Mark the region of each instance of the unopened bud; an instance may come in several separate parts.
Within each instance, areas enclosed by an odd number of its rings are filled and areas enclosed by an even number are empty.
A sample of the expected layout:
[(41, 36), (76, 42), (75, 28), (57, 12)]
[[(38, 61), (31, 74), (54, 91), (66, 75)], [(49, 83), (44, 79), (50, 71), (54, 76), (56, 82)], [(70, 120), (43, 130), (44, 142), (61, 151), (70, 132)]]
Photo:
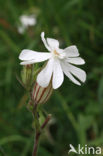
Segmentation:
[(24, 83), (27, 88), (29, 87), (31, 83), (32, 71), (32, 65), (27, 65), (25, 66), (24, 66), (21, 74), (22, 78), (22, 82)]
[(52, 85), (51, 81), (50, 84), (45, 88), (42, 87), (36, 82), (33, 88), (32, 95), (32, 99), (34, 102), (34, 103), (38, 104), (42, 104), (46, 102), (47, 102), (51, 95), (53, 91)]

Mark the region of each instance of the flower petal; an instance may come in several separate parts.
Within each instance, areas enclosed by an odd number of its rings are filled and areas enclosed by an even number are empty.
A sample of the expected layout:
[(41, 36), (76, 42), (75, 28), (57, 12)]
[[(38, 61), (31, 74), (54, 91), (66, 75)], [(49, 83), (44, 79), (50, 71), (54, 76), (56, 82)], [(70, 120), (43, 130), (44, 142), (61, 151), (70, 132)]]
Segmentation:
[(36, 62), (41, 62), (46, 60), (50, 58), (51, 57), (51, 53), (35, 52), (37, 51), (27, 50), (25, 49), (24, 51), (23, 49), (19, 56), (19, 59), (25, 61), (30, 61), (34, 60), (34, 64)]
[(24, 25), (19, 25), (21, 26), (17, 26), (19, 27), (17, 28), (19, 33), (22, 34), (25, 32), (26, 28)]
[(35, 19), (34, 15), (28, 15), (30, 16), (26, 15), (22, 15), (21, 17), (20, 15), (20, 20), (22, 24), (22, 25), (26, 26), (26, 27), (30, 25), (31, 26), (35, 25), (36, 23), (36, 17)]
[(74, 57), (79, 56), (79, 54), (78, 50), (76, 46), (70, 46), (66, 48), (65, 47), (64, 51), (68, 57)]
[(51, 49), (54, 50), (59, 48), (59, 44), (58, 40), (50, 38), (47, 38), (47, 42)]
[(53, 71), (53, 77), (52, 84), (54, 89), (56, 89), (62, 85), (60, 84), (62, 84), (64, 79), (64, 75), (59, 61), (57, 58), (54, 62)]
[(84, 58), (83, 60), (81, 57), (76, 57), (78, 58), (68, 58), (65, 60), (69, 63), (80, 65), (85, 64)]
[(69, 73), (71, 73), (79, 79), (80, 81), (85, 82), (86, 78), (86, 74), (84, 70), (83, 72), (83, 70), (72, 65), (67, 63), (68, 70), (71, 72)]
[(54, 63), (53, 59), (50, 59), (47, 64), (45, 68), (44, 66), (44, 69), (38, 74), (37, 78), (37, 82), (40, 86), (45, 88), (46, 87), (48, 86), (52, 76), (53, 68), (53, 61)]
[(41, 38), (45, 46), (48, 50), (49, 51), (51, 51), (51, 49), (47, 43), (46, 39), (44, 38), (45, 34), (43, 31), (41, 34)]
[(79, 81), (76, 80), (69, 71), (67, 65), (67, 63), (63, 62), (62, 62), (62, 68), (65, 75), (74, 83), (78, 85), (81, 85)]
[(28, 61), (24, 61), (19, 64), (24, 65), (34, 64), (34, 60), (30, 60)]

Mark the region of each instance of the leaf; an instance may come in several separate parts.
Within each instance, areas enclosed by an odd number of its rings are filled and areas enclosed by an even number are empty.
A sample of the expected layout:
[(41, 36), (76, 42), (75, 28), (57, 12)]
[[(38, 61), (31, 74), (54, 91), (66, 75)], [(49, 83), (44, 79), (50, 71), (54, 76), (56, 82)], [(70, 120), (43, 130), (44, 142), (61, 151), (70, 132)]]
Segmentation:
[(19, 135), (11, 135), (13, 136), (8, 136), (4, 138), (1, 138), (0, 141), (0, 145), (4, 145), (10, 142), (14, 142), (19, 141), (21, 142), (22, 140), (25, 144), (25, 141), (27, 141), (27, 138), (24, 137)]
[[(103, 77), (102, 77), (99, 83), (98, 92), (98, 99), (101, 105), (102, 104), (103, 105)], [(103, 110), (103, 106), (102, 107)]]

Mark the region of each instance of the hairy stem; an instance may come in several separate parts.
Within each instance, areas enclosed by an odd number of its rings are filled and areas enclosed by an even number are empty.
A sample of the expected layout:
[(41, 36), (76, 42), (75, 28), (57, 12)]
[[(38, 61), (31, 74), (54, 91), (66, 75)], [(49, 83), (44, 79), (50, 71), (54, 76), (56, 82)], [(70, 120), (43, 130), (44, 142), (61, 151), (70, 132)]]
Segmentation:
[(32, 156), (37, 156), (37, 152), (40, 138), (40, 136), (42, 133), (42, 131), (48, 123), (51, 117), (51, 115), (49, 114), (44, 122), (40, 128), (41, 129), (36, 128), (36, 132), (34, 144)]
[(37, 153), (39, 141), (40, 135), (41, 133), (36, 131), (36, 133), (34, 145), (32, 156), (37, 156)]

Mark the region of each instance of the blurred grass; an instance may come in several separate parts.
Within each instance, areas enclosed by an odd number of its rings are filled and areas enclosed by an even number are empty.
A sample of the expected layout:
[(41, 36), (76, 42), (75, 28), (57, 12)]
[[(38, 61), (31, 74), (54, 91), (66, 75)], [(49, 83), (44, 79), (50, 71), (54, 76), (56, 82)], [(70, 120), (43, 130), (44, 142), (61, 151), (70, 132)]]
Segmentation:
[[(103, 1), (93, 0), (59, 0), (55, 1), (51, 0), (26, 0), (28, 1), (12, 0), (6, 1), (0, 0), (0, 156), (30, 156), (32, 151), (34, 133), (32, 127), (32, 116), (25, 106), (21, 107), (24, 103), (25, 99), (21, 100), (25, 96), (25, 92), (16, 79), (16, 74), (20, 74), (21, 67), (19, 64), (18, 55), (23, 48), (28, 48), (40, 51), (46, 51), (41, 41), (40, 36), (41, 31), (45, 31), (46, 36), (57, 38), (61, 44), (61, 48), (74, 44), (78, 46), (81, 56), (86, 60), (86, 64), (83, 68), (87, 73), (87, 82), (80, 87), (73, 84), (66, 78), (64, 83), (58, 91), (55, 91), (52, 97), (47, 104), (43, 106), (48, 113), (52, 113), (56, 121), (56, 122), (50, 125), (48, 132), (50, 133), (51, 137), (42, 136), (39, 152), (39, 156), (59, 156), (57, 155), (68, 156), (69, 144), (73, 144), (76, 148), (78, 144), (85, 144), (103, 147), (103, 34), (103, 22), (102, 17), (103, 11)], [(29, 29), (25, 34), (21, 35), (17, 32), (17, 25), (19, 21), (19, 16), (25, 13), (33, 13), (37, 14), (37, 25)], [(50, 142), (52, 136), (54, 143)]]

